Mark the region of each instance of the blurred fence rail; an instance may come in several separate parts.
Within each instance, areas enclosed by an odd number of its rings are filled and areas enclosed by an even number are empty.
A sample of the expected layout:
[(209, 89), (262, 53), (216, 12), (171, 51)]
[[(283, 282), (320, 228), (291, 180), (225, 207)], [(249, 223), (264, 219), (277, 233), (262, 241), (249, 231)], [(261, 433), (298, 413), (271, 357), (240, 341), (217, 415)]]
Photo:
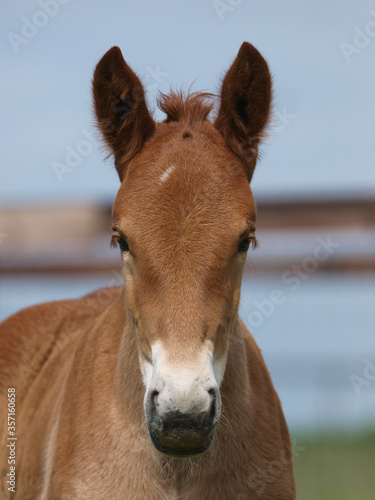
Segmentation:
[[(327, 259), (319, 261), (319, 270), (375, 271), (375, 195), (368, 195), (296, 199), (258, 199), (257, 235), (260, 242), (260, 248), (250, 256), (252, 265), (263, 271), (273, 272), (282, 270), (307, 257), (313, 258), (314, 252), (319, 244), (333, 242), (333, 250)], [(0, 207), (0, 274), (17, 273), (104, 272), (120, 266), (118, 253), (109, 248), (111, 229), (111, 204), (68, 205)]]

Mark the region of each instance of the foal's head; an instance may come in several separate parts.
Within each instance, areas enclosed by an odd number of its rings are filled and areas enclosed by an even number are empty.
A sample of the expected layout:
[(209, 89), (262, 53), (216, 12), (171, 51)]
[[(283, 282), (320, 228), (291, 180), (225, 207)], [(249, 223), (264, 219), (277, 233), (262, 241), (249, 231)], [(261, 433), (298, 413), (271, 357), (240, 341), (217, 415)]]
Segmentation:
[(255, 228), (256, 208), (249, 185), (256, 163), (258, 146), (268, 119), (271, 96), (271, 78), (266, 62), (252, 45), (244, 43), (223, 81), (218, 116), (212, 124), (207, 118), (212, 106), (207, 95), (197, 94), (184, 98), (179, 94), (164, 95), (159, 104), (167, 117), (163, 123), (155, 123), (147, 108), (142, 83), (124, 60), (119, 48), (113, 47), (102, 58), (95, 71), (93, 85), (96, 114), (103, 136), (113, 152), (121, 184), (113, 209), (113, 239), (121, 249), (124, 273), (127, 318), (137, 337), (140, 366), (145, 386), (144, 410), (152, 442), (159, 451), (174, 456), (193, 456), (206, 450), (212, 441), (221, 411), (220, 387), (224, 374), (231, 335), (236, 325), (242, 274), (248, 247), (255, 244)]

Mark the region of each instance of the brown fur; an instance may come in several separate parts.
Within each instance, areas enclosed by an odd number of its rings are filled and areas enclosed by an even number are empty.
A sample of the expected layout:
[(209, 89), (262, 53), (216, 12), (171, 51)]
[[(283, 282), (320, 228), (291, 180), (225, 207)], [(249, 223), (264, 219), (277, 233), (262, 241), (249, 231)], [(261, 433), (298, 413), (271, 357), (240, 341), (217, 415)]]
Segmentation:
[[(6, 442), (7, 387), (16, 387), (17, 478), (16, 495), (6, 491), (7, 451), (3, 448), (0, 457), (0, 498), (22, 500), (108, 499), (151, 500), (177, 499), (182, 500), (293, 500), (295, 496), (290, 439), (280, 403), (258, 347), (237, 314), (244, 257), (238, 256), (237, 245), (255, 226), (255, 205), (248, 183), (256, 159), (242, 156), (238, 146), (247, 130), (246, 144), (257, 145), (267, 121), (270, 97), (269, 71), (262, 57), (251, 45), (244, 44), (224, 81), (219, 114), (214, 125), (207, 118), (211, 105), (204, 102), (207, 96), (196, 95), (185, 100), (178, 94), (163, 98), (161, 106), (167, 114), (166, 122), (155, 124), (147, 110), (142, 89), (132, 94), (133, 88), (140, 85), (139, 79), (125, 63), (118, 48), (112, 48), (99, 63), (94, 73), (94, 96), (97, 115), (105, 139), (114, 152), (117, 169), (122, 183), (113, 209), (114, 239), (126, 238), (131, 252), (124, 261), (125, 287), (100, 290), (81, 299), (39, 305), (24, 310), (6, 320), (0, 327), (0, 436), (2, 444)], [(154, 448), (149, 438), (142, 405), (145, 390), (140, 371), (139, 356), (151, 357), (150, 345), (161, 338), (173, 358), (183, 364), (188, 357), (192, 359), (202, 343), (212, 342), (216, 358), (228, 353), (225, 375), (220, 389), (223, 410), (213, 443), (205, 453), (194, 458), (178, 459), (165, 456)], [(128, 95), (138, 96), (123, 117), (114, 104)], [(172, 163), (177, 169), (163, 184), (159, 179)]]

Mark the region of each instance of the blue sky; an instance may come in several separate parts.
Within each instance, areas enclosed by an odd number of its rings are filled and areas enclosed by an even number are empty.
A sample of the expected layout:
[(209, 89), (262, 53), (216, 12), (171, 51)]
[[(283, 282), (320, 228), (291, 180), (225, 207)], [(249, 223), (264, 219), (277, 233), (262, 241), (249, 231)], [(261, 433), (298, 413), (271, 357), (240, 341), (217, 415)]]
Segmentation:
[[(104, 161), (105, 154), (96, 138), (91, 102), (91, 79), (93, 70), (102, 55), (113, 45), (119, 45), (126, 60), (141, 77), (147, 89), (150, 107), (154, 108), (157, 91), (169, 92), (169, 86), (217, 91), (223, 76), (244, 40), (254, 43), (268, 61), (274, 78), (274, 130), (264, 148), (252, 184), (256, 196), (282, 197), (357, 192), (375, 193), (375, 2), (366, 0), (292, 1), (229, 0), (139, 1), (59, 0), (20, 0), (1, 3), (0, 47), (3, 69), (1, 82), (2, 158), (0, 165), (0, 204), (39, 203), (74, 201), (112, 201), (118, 187), (117, 175), (110, 160)], [(66, 164), (67, 151), (78, 150), (82, 153), (75, 157), (76, 166), (58, 178), (53, 167), (57, 163)], [(162, 119), (162, 114), (157, 111), (155, 117)]]

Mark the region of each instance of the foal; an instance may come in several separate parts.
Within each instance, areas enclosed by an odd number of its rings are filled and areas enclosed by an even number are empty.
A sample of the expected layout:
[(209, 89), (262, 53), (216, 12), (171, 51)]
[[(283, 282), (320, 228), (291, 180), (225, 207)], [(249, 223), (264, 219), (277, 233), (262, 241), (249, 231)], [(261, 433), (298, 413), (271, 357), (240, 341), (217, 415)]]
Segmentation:
[[(207, 119), (212, 107), (207, 94), (163, 96), (159, 105), (166, 115), (165, 122), (155, 123), (146, 106), (143, 85), (124, 60), (118, 47), (108, 50), (95, 69), (93, 84), (95, 110), (102, 135), (113, 153), (121, 185), (114, 204), (112, 242), (121, 249), (125, 287), (101, 290), (81, 299), (48, 303), (28, 308), (9, 318), (0, 326), (1, 444), (15, 442), (15, 492), (11, 492), (9, 446), (1, 451), (1, 500), (70, 500), (74, 499), (123, 500), (289, 500), (295, 498), (290, 439), (281, 406), (260, 352), (238, 314), (242, 273), (248, 247), (256, 244), (255, 231), (256, 208), (249, 185), (255, 167), (258, 147), (270, 114), (271, 80), (266, 61), (251, 44), (244, 43), (223, 81), (218, 116), (213, 123)], [(6, 423), (9, 388), (15, 397), (17, 440), (11, 441)]]

